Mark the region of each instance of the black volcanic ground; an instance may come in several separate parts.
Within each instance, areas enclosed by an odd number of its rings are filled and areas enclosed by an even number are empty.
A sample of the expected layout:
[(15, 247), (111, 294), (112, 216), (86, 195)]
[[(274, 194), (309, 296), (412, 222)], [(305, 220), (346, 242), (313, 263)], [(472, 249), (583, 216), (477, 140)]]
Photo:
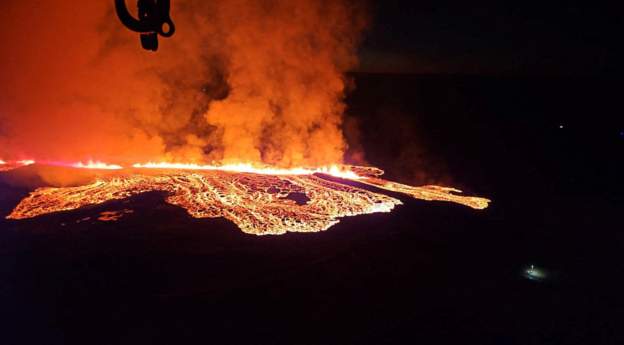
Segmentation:
[[(362, 130), (358, 133), (370, 163), (386, 169), (388, 178), (414, 184), (441, 183), (494, 199), (489, 209), (480, 211), (441, 202), (425, 202), (402, 197), (405, 204), (391, 213), (350, 217), (323, 233), (259, 237), (246, 235), (225, 219), (193, 219), (182, 209), (164, 203), (161, 193), (148, 193), (127, 200), (21, 221), (0, 220), (0, 327), (2, 344), (180, 344), (192, 343), (279, 344), (618, 344), (624, 340), (620, 326), (624, 313), (622, 300), (624, 264), (621, 210), (623, 195), (621, 152), (624, 147), (624, 120), (612, 118), (614, 113), (621, 113), (616, 81), (592, 79), (534, 79), (356, 75), (357, 88), (349, 99), (349, 124), (358, 123)], [(0, 174), (0, 214), (4, 217), (28, 192), (5, 173)], [(521, 272), (530, 263), (550, 271), (549, 279), (541, 282), (524, 279)], [(134, 210), (115, 223), (95, 220), (102, 211)]]

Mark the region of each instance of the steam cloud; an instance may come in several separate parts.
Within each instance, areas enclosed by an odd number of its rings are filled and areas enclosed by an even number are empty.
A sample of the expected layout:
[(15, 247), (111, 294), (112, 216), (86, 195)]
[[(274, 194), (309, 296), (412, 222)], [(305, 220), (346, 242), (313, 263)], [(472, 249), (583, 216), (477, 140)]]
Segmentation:
[(156, 54), (140, 49), (138, 34), (126, 30), (118, 21), (111, 1), (88, 1), (76, 2), (56, 0), (36, 1), (3, 0), (0, 4), (0, 40), (3, 52), (0, 57), (0, 157), (4, 159), (77, 160), (95, 159), (123, 163), (157, 160), (211, 163), (258, 162), (279, 166), (318, 165), (340, 162), (346, 147), (342, 131), (343, 98), (347, 81), (343, 74), (357, 63), (355, 50), (360, 34), (366, 23), (365, 11), (348, 0), (224, 0), (220, 1), (172, 0), (172, 16), (178, 32), (171, 39), (160, 40), (161, 48)]

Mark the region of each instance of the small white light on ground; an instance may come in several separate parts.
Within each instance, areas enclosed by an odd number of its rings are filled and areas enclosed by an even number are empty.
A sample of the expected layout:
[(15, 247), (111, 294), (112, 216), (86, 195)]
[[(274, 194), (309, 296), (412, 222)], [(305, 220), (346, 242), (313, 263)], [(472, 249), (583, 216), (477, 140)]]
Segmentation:
[(543, 269), (530, 264), (530, 266), (524, 269), (523, 272), (523, 276), (528, 279), (537, 281), (541, 281), (546, 279), (548, 275), (546, 271)]

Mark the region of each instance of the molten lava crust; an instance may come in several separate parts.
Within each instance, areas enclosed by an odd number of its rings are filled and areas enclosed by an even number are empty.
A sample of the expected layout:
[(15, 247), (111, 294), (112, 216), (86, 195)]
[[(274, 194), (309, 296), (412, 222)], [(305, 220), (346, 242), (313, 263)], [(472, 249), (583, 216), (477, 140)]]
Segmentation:
[[(282, 234), (289, 232), (316, 232), (325, 230), (338, 222), (340, 217), (381, 212), (389, 212), (402, 201), (392, 197), (335, 181), (324, 179), (322, 175), (310, 173), (289, 174), (270, 174), (213, 170), (158, 170), (151, 173), (124, 173), (100, 178), (93, 183), (81, 186), (56, 188), (50, 187), (39, 188), (22, 200), (7, 218), (12, 219), (24, 219), (54, 212), (73, 210), (84, 206), (98, 204), (111, 200), (118, 200), (149, 191), (163, 191), (168, 193), (167, 202), (185, 208), (191, 216), (198, 218), (210, 218), (223, 217), (232, 221), (244, 232), (257, 235)], [(414, 187), (385, 180), (378, 177), (356, 175), (357, 182), (408, 195), (416, 199), (454, 202), (477, 209), (488, 207), (489, 199), (454, 195), (460, 190), (435, 186)], [(360, 173), (367, 172), (379, 175), (383, 172), (377, 169), (353, 167), (351, 171)], [(306, 200), (300, 203), (293, 199), (295, 195), (304, 196)]]

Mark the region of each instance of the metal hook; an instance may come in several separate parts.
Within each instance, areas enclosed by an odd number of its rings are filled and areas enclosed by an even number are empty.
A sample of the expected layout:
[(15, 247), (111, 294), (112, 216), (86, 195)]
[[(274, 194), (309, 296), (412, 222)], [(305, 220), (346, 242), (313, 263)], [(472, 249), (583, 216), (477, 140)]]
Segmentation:
[(125, 26), (131, 30), (140, 33), (141, 43), (144, 49), (156, 51), (158, 48), (158, 41), (157, 34), (166, 37), (171, 37), (175, 32), (175, 26), (169, 15), (170, 9), (170, 0), (138, 0), (137, 3), (139, 18), (137, 19), (132, 16), (126, 7), (125, 0), (115, 0), (115, 6), (118, 17)]

